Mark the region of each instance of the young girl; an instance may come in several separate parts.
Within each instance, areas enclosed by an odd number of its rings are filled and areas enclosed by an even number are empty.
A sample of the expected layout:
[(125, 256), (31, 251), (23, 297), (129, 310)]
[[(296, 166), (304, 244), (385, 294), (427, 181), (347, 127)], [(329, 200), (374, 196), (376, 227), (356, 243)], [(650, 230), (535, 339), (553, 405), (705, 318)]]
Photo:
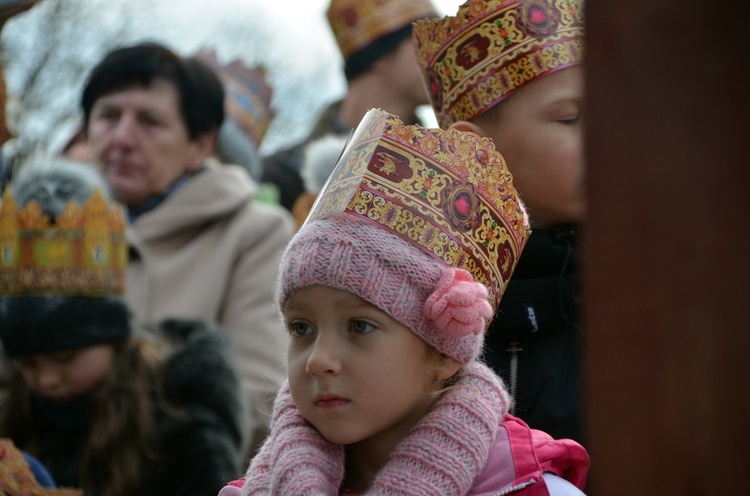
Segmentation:
[(120, 209), (111, 207), (101, 194), (104, 184), (94, 170), (79, 164), (59, 162), (23, 166), (0, 204), (0, 336), (5, 354), (12, 362), (9, 393), (0, 409), (0, 437), (10, 437), (16, 446), (40, 460), (51, 473), (57, 485), (82, 488), (86, 494), (100, 496), (133, 495), (214, 495), (226, 480), (239, 472), (239, 451), (244, 434), (238, 377), (229, 363), (224, 335), (198, 322), (167, 320), (149, 330), (134, 332), (122, 295), (125, 260), (124, 223)]
[(277, 296), (290, 337), (287, 382), (278, 393), (271, 422), (271, 434), (251, 464), (244, 479), (224, 487), (220, 496), (284, 494), (327, 495), (347, 494), (464, 495), (527, 494), (581, 495), (590, 462), (584, 448), (570, 440), (556, 441), (507, 414), (510, 400), (501, 380), (478, 360), (484, 333), (529, 233), (528, 221), (502, 159), (489, 140), (472, 134), (405, 126), (396, 118), (376, 109), (366, 115), (307, 220), (283, 255)]

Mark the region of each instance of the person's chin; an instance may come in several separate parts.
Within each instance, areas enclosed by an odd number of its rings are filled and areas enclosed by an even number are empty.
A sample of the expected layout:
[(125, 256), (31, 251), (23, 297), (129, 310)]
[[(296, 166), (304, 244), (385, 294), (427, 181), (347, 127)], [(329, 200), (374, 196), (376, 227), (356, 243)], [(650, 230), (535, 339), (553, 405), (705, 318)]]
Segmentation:
[(118, 177), (110, 177), (108, 180), (109, 185), (116, 200), (128, 205), (136, 205), (141, 202), (140, 198), (142, 197), (141, 188), (130, 179)]

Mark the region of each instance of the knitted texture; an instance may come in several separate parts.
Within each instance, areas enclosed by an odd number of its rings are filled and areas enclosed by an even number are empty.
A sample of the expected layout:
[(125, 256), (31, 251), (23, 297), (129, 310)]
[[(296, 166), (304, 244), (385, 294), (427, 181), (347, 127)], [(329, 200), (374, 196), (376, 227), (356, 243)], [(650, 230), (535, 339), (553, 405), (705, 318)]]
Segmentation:
[[(411, 330), (439, 351), (463, 364), (471, 362), (480, 354), (487, 321), (492, 315), (490, 304), (483, 305), (480, 300), (487, 301), (487, 290), (482, 284), (471, 282), (471, 277), (466, 271), (450, 268), (406, 242), (373, 225), (342, 215), (337, 215), (306, 224), (291, 241), (282, 259), (277, 297), (281, 309), (294, 291), (304, 287), (318, 284), (348, 291), (381, 309)], [(438, 293), (450, 293), (448, 298), (434, 297), (438, 302), (425, 309), (425, 304), (438, 287), (444, 275), (446, 278)]]
[(337, 445), (326, 441), (313, 426), (305, 420), (294, 404), (287, 383), (280, 389), (275, 402), (271, 422), (271, 434), (253, 460), (247, 471), (241, 495), (290, 495), (294, 494), (314, 496), (319, 495), (336, 495), (343, 479), (344, 467), (344, 449), (342, 445)]
[(434, 321), (437, 327), (446, 333), (461, 337), (469, 332), (480, 333), (487, 320), (493, 315), (493, 310), (487, 299), (487, 291), (485, 287), (475, 283), (472, 277), (468, 272), (461, 270), (445, 270), (435, 291), (425, 303), (425, 315)]
[(485, 466), (490, 449), (495, 440), (500, 423), (508, 411), (510, 398), (499, 378), (483, 364), (475, 362), (462, 368), (458, 381), (438, 402), (431, 412), (426, 415), (392, 451), (388, 463), (377, 475), (367, 495), (380, 495), (397, 494), (431, 496), (467, 494), (477, 476)]
[[(483, 364), (475, 362), (463, 367), (455, 385), (445, 392), (432, 409), (392, 451), (388, 462), (378, 473), (366, 495), (380, 496), (393, 495), (436, 496), (466, 494), (484, 467), (502, 421), (507, 412), (510, 400), (499, 378)], [(248, 469), (241, 495), (338, 495), (344, 472), (344, 457), (343, 446), (331, 444), (324, 440), (311, 425), (304, 420), (292, 402), (288, 387), (284, 385), (277, 399), (272, 418), (272, 433)], [(223, 494), (236, 494), (228, 491)]]

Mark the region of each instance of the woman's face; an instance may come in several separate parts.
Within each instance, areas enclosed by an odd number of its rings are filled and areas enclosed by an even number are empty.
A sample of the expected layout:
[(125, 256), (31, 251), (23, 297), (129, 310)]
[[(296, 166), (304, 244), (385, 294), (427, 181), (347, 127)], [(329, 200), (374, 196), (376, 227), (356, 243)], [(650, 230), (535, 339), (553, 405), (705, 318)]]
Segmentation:
[(212, 138), (207, 136), (191, 139), (180, 108), (178, 91), (174, 84), (157, 78), (147, 87), (134, 86), (100, 97), (93, 105), (87, 128), (88, 143), (94, 159), (98, 164), (118, 200), (129, 206), (136, 206), (161, 193), (185, 174), (197, 170), (212, 151)]
[(114, 348), (112, 344), (104, 344), (68, 350), (28, 355), (16, 359), (16, 363), (24, 380), (31, 391), (54, 402), (65, 403), (93, 390), (104, 381), (112, 367)]

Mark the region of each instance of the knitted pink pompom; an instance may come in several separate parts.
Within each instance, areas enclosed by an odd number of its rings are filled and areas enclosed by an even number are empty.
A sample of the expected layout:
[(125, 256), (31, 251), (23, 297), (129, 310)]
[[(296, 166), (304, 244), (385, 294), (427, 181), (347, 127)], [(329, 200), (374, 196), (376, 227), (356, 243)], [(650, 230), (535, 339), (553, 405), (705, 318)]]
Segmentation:
[(493, 315), (493, 310), (487, 299), (488, 292), (486, 287), (482, 284), (474, 281), (470, 273), (462, 269), (449, 268), (444, 270), (435, 290), (426, 301), (424, 307), (425, 316), (433, 321), (437, 329), (449, 335), (461, 337), (471, 334), (477, 335), (484, 332), (487, 320)]

